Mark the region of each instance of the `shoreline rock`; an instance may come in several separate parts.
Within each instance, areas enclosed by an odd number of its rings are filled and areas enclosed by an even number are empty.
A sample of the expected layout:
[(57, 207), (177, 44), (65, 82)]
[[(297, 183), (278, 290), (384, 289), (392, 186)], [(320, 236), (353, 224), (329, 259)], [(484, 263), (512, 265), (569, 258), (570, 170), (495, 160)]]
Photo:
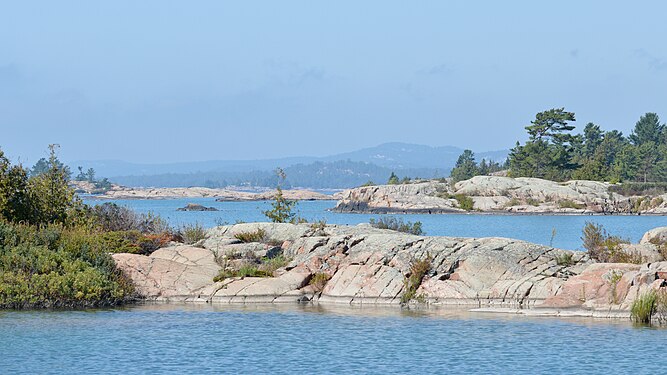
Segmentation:
[[(246, 223), (213, 228), (196, 246), (180, 245), (160, 249), (148, 256), (133, 254), (114, 254), (113, 258), (121, 271), (132, 280), (144, 301), (166, 302), (239, 303), (303, 303), (361, 305), (400, 305), (413, 260), (430, 259), (430, 268), (415, 292), (420, 305), (545, 316), (629, 317), (629, 308), (636, 297), (649, 290), (667, 288), (667, 260), (640, 265), (632, 264), (595, 263), (583, 252), (564, 250), (506, 238), (470, 238), (417, 236), (373, 228), (367, 225), (352, 226), (260, 223)], [(214, 283), (213, 278), (221, 271), (221, 257), (229, 253), (264, 256), (277, 251), (291, 259), (288, 265), (277, 270), (272, 277), (230, 277)], [(262, 242), (244, 243), (237, 239), (237, 234), (255, 232), (260, 230), (265, 234)], [(327, 282), (319, 288), (310, 282), (318, 274), (327, 274)]]
[[(406, 184), (370, 186), (349, 189), (334, 195), (339, 200), (333, 211), (347, 213), (427, 213), (431, 214), (454, 213), (527, 214), (643, 214), (663, 215), (667, 213), (667, 194), (653, 197), (629, 197), (608, 191), (610, 184), (602, 182), (575, 180), (562, 183), (534, 178), (514, 178), (498, 176), (478, 176), (453, 184), (440, 181), (429, 181)], [(472, 204), (472, 210), (461, 209), (461, 199), (469, 199)]]
[(219, 211), (217, 208), (213, 207), (208, 207), (198, 204), (189, 203), (184, 207), (178, 208), (177, 211), (199, 211), (197, 212), (206, 211)]
[[(272, 200), (276, 191), (259, 192), (259, 193), (238, 191), (223, 189), (216, 189), (200, 187), (180, 188), (132, 188), (115, 186), (112, 189), (102, 194), (91, 196), (90, 198), (103, 200), (110, 199), (163, 199), (186, 198), (217, 198), (218, 201), (251, 201)], [(333, 196), (307, 190), (283, 190), (283, 194), (287, 199), (296, 200), (334, 200)]]

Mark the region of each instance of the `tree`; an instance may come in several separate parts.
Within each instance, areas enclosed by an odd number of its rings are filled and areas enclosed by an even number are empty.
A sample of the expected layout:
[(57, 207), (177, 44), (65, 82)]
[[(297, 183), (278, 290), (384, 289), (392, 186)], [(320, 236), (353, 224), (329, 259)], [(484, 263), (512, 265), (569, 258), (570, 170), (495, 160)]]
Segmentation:
[(649, 112), (642, 116), (636, 124), (632, 133), (630, 134), (629, 139), (634, 145), (639, 146), (646, 143), (651, 142), (658, 144), (664, 139), (665, 125), (661, 125), (659, 117), (656, 113), (651, 113)]
[(391, 175), (388, 180), (388, 184), (391, 185), (395, 185), (400, 183), (400, 181), (397, 175), (393, 172), (392, 171)]
[(510, 152), (509, 160), (510, 170), (510, 175), (514, 177), (534, 177), (555, 180), (563, 180), (569, 178), (572, 172), (577, 166), (573, 159), (574, 144), (579, 143), (579, 139), (568, 133), (575, 128), (567, 122), (576, 120), (574, 113), (567, 112), (562, 108), (539, 112), (530, 125), (525, 127), (529, 135), (529, 141), (522, 147), (519, 142)]
[(475, 161), (474, 153), (471, 150), (467, 149), (458, 157), (455, 167), (451, 172), (450, 175), (454, 181), (460, 181), (469, 179), (479, 174), (479, 170)]
[(86, 173), (86, 180), (89, 182), (93, 183), (96, 181), (95, 178), (95, 171), (93, 168), (89, 168)]
[(276, 194), (271, 205), (272, 209), (263, 212), (266, 217), (275, 223), (295, 223), (300, 221), (296, 216), (293, 210), (297, 202), (294, 200), (290, 200), (285, 198), (282, 191), (281, 184), (286, 180), (286, 174), (282, 168), (277, 168), (275, 172), (278, 177), (279, 181), (276, 188)]
[(557, 109), (552, 109), (538, 113), (536, 116), (535, 120), (531, 121), (531, 125), (525, 127), (529, 135), (531, 140), (538, 140), (544, 138), (559, 138), (566, 132), (572, 131), (575, 127), (567, 123), (570, 121), (575, 121), (575, 117), (574, 113), (564, 111), (564, 108), (559, 108)]
[(69, 187), (69, 170), (57, 159), (57, 150), (59, 146), (52, 143), (49, 147), (50, 154), (47, 163), (47, 169), (39, 174), (31, 177), (29, 181), (29, 188), (34, 196), (35, 202), (39, 215), (35, 220), (39, 223), (64, 223), (67, 218), (68, 211), (80, 202), (75, 199), (75, 193), (73, 189)]

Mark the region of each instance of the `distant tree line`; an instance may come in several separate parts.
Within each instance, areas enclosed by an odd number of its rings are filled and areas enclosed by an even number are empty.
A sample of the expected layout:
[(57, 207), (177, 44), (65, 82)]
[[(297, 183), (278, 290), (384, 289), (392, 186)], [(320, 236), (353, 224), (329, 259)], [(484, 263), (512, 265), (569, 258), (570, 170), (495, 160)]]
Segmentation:
[(507, 168), (507, 163), (499, 163), (495, 161), (488, 161), (483, 159), (478, 163), (476, 162), (474, 153), (470, 150), (466, 149), (459, 157), (450, 175), (454, 181), (460, 181), (468, 179), (478, 175), (486, 175), (501, 171)]
[(667, 128), (656, 113), (647, 113), (640, 117), (631, 133), (627, 137), (617, 130), (605, 131), (598, 125), (591, 122), (585, 125), (583, 133), (573, 134), (574, 126), (569, 123), (575, 121), (575, 114), (562, 108), (554, 108), (537, 114), (531, 124), (525, 127), (529, 139), (522, 145), (519, 141), (511, 151), (506, 164), (501, 166), (495, 164), (484, 173), (480, 165), (475, 164), (473, 152), (467, 150), (461, 155), (450, 176), (456, 181), (487, 173), (498, 168), (507, 169), (510, 177), (534, 177), (557, 181), (576, 179), (614, 182), (667, 182)]

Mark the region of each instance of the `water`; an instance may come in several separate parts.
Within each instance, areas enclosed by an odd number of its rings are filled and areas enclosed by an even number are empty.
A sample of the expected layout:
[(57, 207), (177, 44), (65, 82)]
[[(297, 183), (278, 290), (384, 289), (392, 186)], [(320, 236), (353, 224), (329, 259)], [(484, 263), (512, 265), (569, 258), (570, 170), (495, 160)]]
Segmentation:
[(3, 374), (92, 373), (366, 373), (526, 373), (608, 374), (613, 373), (656, 374), (665, 372), (659, 351), (667, 346), (667, 331), (660, 329), (637, 328), (624, 321), (538, 318), (431, 310), (412, 312), (395, 308), (366, 308), (301, 306), (297, 305), (277, 306), (150, 305), (123, 309), (56, 312), (0, 312), (0, 370)]
[[(421, 221), (426, 235), (469, 237), (483, 237), (496, 236), (520, 239), (536, 243), (567, 249), (581, 249), (581, 231), (587, 221), (601, 224), (612, 234), (637, 242), (647, 230), (660, 226), (667, 226), (667, 216), (600, 216), (558, 215), (500, 215), (478, 214), (446, 214), (440, 215), (411, 214), (395, 216), (407, 221)], [(127, 206), (139, 212), (153, 212), (165, 218), (173, 225), (178, 226), (191, 223), (199, 223), (209, 228), (222, 223), (233, 223), (237, 221), (254, 222), (267, 220), (262, 212), (270, 208), (270, 201), (248, 202), (217, 202), (212, 198), (188, 198), (184, 199), (149, 200), (116, 200), (112, 202)], [(380, 215), (338, 213), (327, 211), (335, 206), (336, 201), (304, 201), (297, 204), (299, 215), (310, 221), (325, 220), (331, 224), (341, 224), (354, 225), (368, 222), (370, 218), (376, 218)], [(181, 212), (176, 210), (190, 202), (215, 207), (221, 211), (215, 212)], [(106, 201), (86, 200), (89, 204), (98, 204)], [(554, 229), (556, 234), (551, 237)]]

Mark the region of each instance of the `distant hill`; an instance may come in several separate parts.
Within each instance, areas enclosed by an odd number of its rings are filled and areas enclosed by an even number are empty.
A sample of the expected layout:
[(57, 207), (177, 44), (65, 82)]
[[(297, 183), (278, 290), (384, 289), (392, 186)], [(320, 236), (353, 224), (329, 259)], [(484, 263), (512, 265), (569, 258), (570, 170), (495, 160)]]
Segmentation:
[[(315, 188), (345, 188), (357, 186), (370, 180), (379, 183), (385, 183), (392, 171), (401, 177), (418, 177), (427, 178), (448, 176), (462, 150), (453, 146), (434, 147), (396, 142), (325, 157), (297, 157), (257, 160), (231, 160), (154, 164), (143, 164), (109, 160), (101, 161), (77, 161), (69, 163), (73, 171), (78, 166), (95, 169), (98, 176), (108, 177), (113, 182), (128, 186), (144, 186), (167, 187), (195, 186), (222, 187), (230, 185), (265, 186), (275, 186), (277, 181), (273, 171), (276, 167), (283, 167), (287, 173), (289, 185), (296, 187)], [(475, 154), (478, 160), (484, 159), (497, 161), (505, 161), (508, 151), (502, 150)]]

